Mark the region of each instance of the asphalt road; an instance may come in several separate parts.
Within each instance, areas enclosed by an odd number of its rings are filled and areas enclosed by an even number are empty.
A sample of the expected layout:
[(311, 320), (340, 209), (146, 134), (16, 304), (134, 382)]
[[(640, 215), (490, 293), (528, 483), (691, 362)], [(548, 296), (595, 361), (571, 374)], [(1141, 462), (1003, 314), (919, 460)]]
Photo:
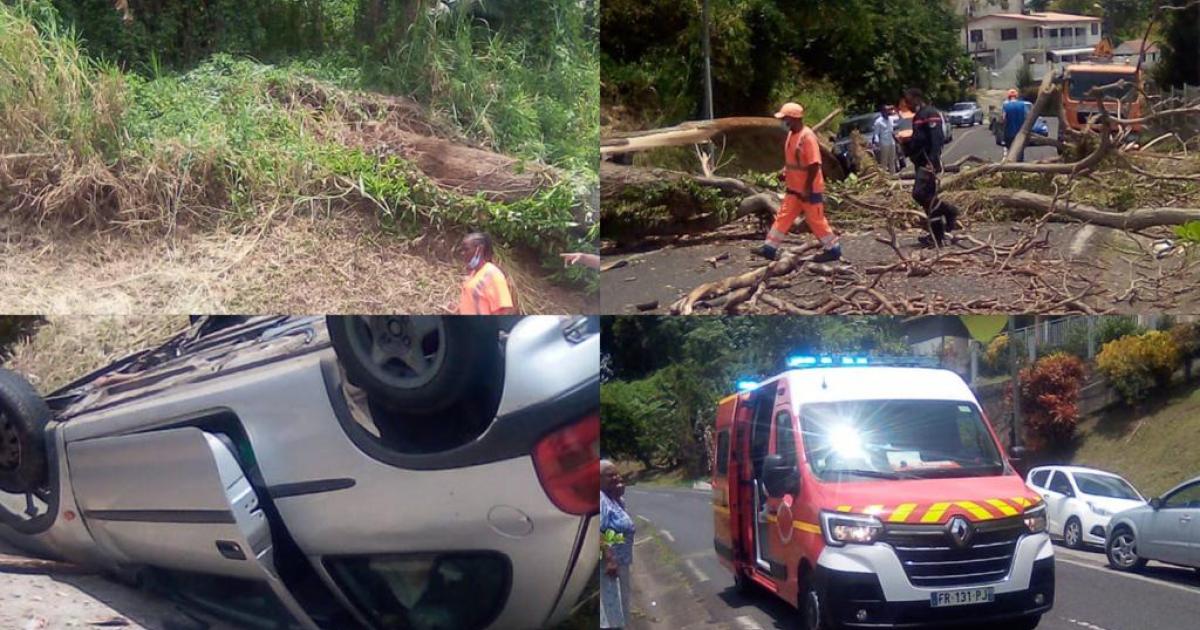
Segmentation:
[[(1101, 551), (1071, 551), (1056, 545), (1056, 604), (1038, 628), (1046, 630), (1141, 630), (1145, 629), (1168, 630), (1196, 628), (1200, 623), (1200, 578), (1192, 570), (1151, 563), (1143, 574), (1125, 574), (1108, 569)], [(781, 601), (765, 594), (739, 595), (734, 588), (731, 576), (718, 562), (712, 548), (712, 523), (709, 492), (635, 485), (626, 491), (627, 508), (638, 522), (647, 519), (677, 554), (681, 571), (690, 580), (699, 605), (705, 606), (713, 618), (726, 627), (748, 630), (794, 628), (799, 620), (796, 612)]]
[[(943, 164), (952, 163), (967, 155), (972, 155), (990, 161), (999, 161), (1005, 149), (997, 144), (985, 121), (985, 124), (969, 127), (957, 127), (952, 130), (954, 139), (943, 151)], [(1034, 147), (1025, 150), (1025, 160), (1029, 162), (1052, 158), (1057, 154), (1053, 147)], [(1051, 138), (1057, 133), (1058, 120), (1047, 118)]]

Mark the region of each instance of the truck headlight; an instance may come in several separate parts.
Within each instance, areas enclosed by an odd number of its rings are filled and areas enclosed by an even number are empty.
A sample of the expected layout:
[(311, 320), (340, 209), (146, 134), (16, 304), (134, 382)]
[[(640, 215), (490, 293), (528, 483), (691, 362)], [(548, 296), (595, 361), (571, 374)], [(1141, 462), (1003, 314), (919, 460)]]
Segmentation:
[(848, 543), (857, 544), (873, 544), (883, 532), (882, 522), (877, 517), (861, 515), (851, 515), (842, 513), (822, 512), (821, 516), (822, 530), (829, 545), (840, 546)]
[(1024, 512), (1024, 522), (1030, 533), (1040, 533), (1046, 531), (1046, 512), (1045, 505), (1043, 504), (1029, 509)]
[(1087, 504), (1090, 510), (1094, 513), (1099, 516), (1108, 517), (1112, 515), (1112, 512), (1098, 505), (1088, 501)]

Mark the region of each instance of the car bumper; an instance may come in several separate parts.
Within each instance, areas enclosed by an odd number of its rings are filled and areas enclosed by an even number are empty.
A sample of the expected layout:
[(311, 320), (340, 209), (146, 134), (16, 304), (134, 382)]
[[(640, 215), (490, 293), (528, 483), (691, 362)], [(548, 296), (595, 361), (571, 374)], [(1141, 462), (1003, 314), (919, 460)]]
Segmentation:
[(1080, 516), (1082, 535), (1082, 542), (1092, 545), (1100, 546), (1104, 546), (1106, 542), (1106, 529), (1111, 519), (1111, 516), (1101, 516), (1088, 512)]
[[(996, 593), (994, 601), (982, 604), (933, 608), (928, 599), (917, 601), (889, 601), (885, 599), (880, 577), (872, 574), (833, 570), (819, 565), (813, 575), (819, 598), (827, 611), (831, 611), (835, 624), (851, 628), (917, 628), (988, 624), (1043, 614), (1052, 608), (1054, 597), (1054, 561), (1052, 556), (1034, 562), (1027, 590)], [(1041, 603), (1036, 599), (1039, 594)]]

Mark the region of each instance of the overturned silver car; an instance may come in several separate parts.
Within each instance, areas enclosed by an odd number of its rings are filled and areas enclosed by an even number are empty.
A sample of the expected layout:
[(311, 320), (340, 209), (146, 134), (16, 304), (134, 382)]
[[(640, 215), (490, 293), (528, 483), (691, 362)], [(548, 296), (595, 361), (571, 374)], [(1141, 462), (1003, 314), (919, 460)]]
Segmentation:
[(594, 591), (597, 561), (599, 334), (595, 317), (374, 317), (195, 317), (190, 328), (159, 347), (125, 358), (42, 398), (20, 375), (0, 369), (0, 537), (34, 553), (101, 568), (122, 579), (188, 602), (245, 627), (466, 629), (543, 627), (562, 620)]

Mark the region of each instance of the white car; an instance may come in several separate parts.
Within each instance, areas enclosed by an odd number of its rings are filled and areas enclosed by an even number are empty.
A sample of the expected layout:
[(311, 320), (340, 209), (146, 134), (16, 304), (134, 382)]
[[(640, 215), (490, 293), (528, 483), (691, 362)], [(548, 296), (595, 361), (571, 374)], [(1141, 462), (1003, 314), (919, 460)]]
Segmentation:
[(1052, 536), (1060, 537), (1067, 548), (1077, 549), (1087, 544), (1101, 546), (1105, 544), (1106, 528), (1112, 516), (1125, 510), (1145, 505), (1147, 501), (1131, 484), (1119, 475), (1085, 467), (1065, 466), (1047, 466), (1031, 469), (1027, 477), (1027, 485), (1043, 497), (1047, 506), (1047, 530)]

